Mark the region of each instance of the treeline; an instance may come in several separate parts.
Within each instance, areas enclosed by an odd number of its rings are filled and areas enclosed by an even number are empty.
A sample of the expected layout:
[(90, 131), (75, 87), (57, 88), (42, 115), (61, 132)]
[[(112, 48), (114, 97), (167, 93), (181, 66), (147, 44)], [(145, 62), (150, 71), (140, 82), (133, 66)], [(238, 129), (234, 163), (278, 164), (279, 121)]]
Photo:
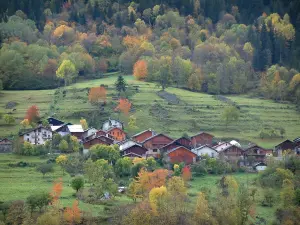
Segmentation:
[(0, 25), (0, 38), (2, 45), (0, 52), (0, 76), (4, 89), (39, 89), (56, 87), (62, 84), (61, 77), (70, 82), (78, 77), (96, 77), (107, 71), (120, 71), (126, 74), (134, 74), (136, 78), (157, 82), (164, 88), (170, 85), (213, 94), (238, 94), (253, 90), (259, 95), (276, 100), (289, 100), (300, 103), (300, 74), (296, 70), (300, 68), (299, 58), (300, 54), (300, 3), (296, 1), (273, 1), (263, 0), (249, 1), (201, 0), (185, 1), (181, 0), (163, 1), (138, 1), (134, 2), (102, 0), (71, 0), (31, 1), (23, 0), (2, 3), (0, 13), (3, 21)]

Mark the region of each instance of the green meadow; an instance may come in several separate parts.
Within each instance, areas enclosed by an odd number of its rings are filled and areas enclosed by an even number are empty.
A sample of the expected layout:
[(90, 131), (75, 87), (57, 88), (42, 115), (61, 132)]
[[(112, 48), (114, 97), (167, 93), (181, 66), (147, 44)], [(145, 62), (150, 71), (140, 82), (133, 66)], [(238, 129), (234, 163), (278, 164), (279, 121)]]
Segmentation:
[[(138, 81), (134, 80), (132, 76), (124, 76), (132, 91), (138, 86), (138, 91), (133, 91), (129, 98), (132, 103), (132, 108), (130, 115), (136, 116), (138, 129), (136, 131), (150, 128), (158, 132), (163, 132), (173, 137), (179, 137), (185, 133), (190, 134), (196, 133), (200, 131), (206, 131), (215, 135), (217, 140), (224, 139), (229, 140), (234, 139), (240, 141), (244, 144), (254, 142), (268, 148), (272, 148), (278, 143), (286, 138), (293, 139), (300, 135), (300, 115), (296, 110), (295, 105), (287, 103), (276, 103), (270, 100), (252, 98), (246, 95), (231, 96), (225, 96), (240, 107), (240, 117), (239, 121), (231, 124), (227, 127), (221, 117), (222, 111), (229, 104), (209, 94), (197, 93), (172, 87), (165, 89), (168, 93), (176, 95), (178, 101), (175, 103), (163, 97), (158, 96), (157, 93), (160, 89), (156, 84)], [(27, 108), (32, 105), (36, 105), (40, 108), (41, 115), (50, 115), (50, 105), (55, 102), (55, 116), (70, 122), (77, 123), (81, 117), (86, 117), (88, 120), (94, 113), (99, 111), (99, 106), (91, 105), (88, 101), (88, 91), (90, 87), (98, 86), (103, 84), (108, 86), (107, 103), (104, 114), (100, 114), (98, 123), (89, 124), (99, 129), (101, 122), (110, 116), (126, 120), (128, 120), (114, 111), (116, 105), (114, 85), (117, 78), (117, 74), (107, 74), (105, 78), (78, 82), (68, 87), (65, 96), (57, 99), (54, 90), (18, 91), (0, 91), (0, 108), (3, 113), (11, 113), (16, 119), (15, 125), (6, 125), (3, 119), (0, 122), (0, 137), (12, 135), (16, 133), (20, 127), (19, 123), (24, 117)], [(272, 139), (259, 139), (259, 131), (264, 128), (269, 128), (273, 129), (284, 128), (286, 132), (285, 137)], [(15, 110), (6, 108), (7, 102), (16, 102)]]

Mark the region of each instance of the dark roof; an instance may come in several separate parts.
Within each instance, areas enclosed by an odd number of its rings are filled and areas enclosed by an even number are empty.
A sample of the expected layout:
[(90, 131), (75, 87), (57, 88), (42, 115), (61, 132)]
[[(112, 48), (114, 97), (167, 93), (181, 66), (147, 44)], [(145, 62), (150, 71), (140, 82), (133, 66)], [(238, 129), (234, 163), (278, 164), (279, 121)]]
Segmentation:
[(254, 143), (252, 143), (252, 144), (248, 146), (248, 147), (243, 150), (246, 151), (254, 147), (257, 147), (261, 149), (268, 150)]
[(0, 139), (0, 142), (5, 141), (9, 141), (11, 143), (13, 142), (7, 138), (2, 138), (4, 139)]
[(142, 131), (132, 136), (133, 137), (139, 136), (140, 135), (148, 131), (153, 132), (151, 133), (155, 133), (155, 131), (150, 130), (152, 129), (148, 129), (143, 131)]
[(167, 150), (167, 154), (168, 154), (179, 149), (179, 148), (183, 148), (188, 151), (192, 153), (197, 156), (197, 154), (193, 152), (189, 149), (183, 146), (180, 146), (176, 147), (168, 151)]
[(294, 138), (293, 142), (296, 143), (300, 142), (300, 137), (299, 137), (295, 139)]
[(296, 144), (294, 142), (288, 139), (284, 141), (275, 146), (276, 147), (277, 147), (285, 143), (287, 143)]
[(162, 147), (161, 149), (162, 149), (172, 144), (174, 144), (174, 143), (179, 145), (180, 146), (187, 147), (189, 146), (185, 146), (178, 142), (178, 140), (183, 138), (189, 141), (191, 141), (191, 140), (185, 137), (181, 137), (177, 139), (176, 139)]
[(192, 138), (201, 134), (207, 134), (213, 137), (215, 136), (211, 134), (206, 132), (200, 132), (190, 137)]
[(143, 143), (147, 142), (147, 141), (152, 139), (158, 136), (162, 135), (172, 140), (173, 140), (173, 139), (166, 135), (161, 133), (154, 135), (146, 139), (141, 143)]
[(49, 123), (50, 124), (56, 125), (60, 125), (64, 124), (64, 122), (60, 120), (53, 117), (48, 117), (47, 120)]
[(100, 137), (105, 137), (105, 138), (110, 140), (110, 142), (111, 140), (113, 144), (114, 140), (108, 137), (101, 135), (99, 136), (98, 136), (89, 140), (88, 140), (83, 143), (87, 143), (91, 141), (96, 139), (100, 139), (101, 141)]
[(132, 147), (137, 146), (142, 148), (146, 150), (147, 152), (148, 150), (142, 146), (138, 144), (134, 144), (132, 145), (131, 145), (119, 151), (121, 151), (122, 152)]

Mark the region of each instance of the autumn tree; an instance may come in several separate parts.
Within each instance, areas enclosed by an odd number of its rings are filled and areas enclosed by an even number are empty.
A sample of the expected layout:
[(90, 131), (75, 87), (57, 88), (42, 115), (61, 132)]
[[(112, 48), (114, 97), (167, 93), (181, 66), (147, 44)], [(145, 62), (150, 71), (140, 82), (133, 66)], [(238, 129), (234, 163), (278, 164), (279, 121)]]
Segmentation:
[(88, 125), (86, 119), (82, 118), (80, 119), (80, 123), (82, 127), (84, 130), (88, 129)]
[(119, 103), (117, 107), (114, 109), (117, 111), (121, 111), (124, 115), (128, 116), (129, 112), (131, 108), (132, 103), (127, 99), (121, 98), (120, 100), (119, 98)]
[(24, 129), (30, 126), (30, 123), (28, 119), (25, 119), (20, 122), (21, 125)]
[(106, 102), (106, 98), (107, 92), (104, 86), (99, 86), (101, 87), (92, 87), (89, 92), (89, 101), (92, 103), (97, 103), (104, 102), (104, 103)]
[(157, 210), (159, 206), (158, 206), (161, 201), (164, 201), (164, 198), (167, 194), (167, 190), (165, 186), (160, 186), (162, 187), (158, 187), (151, 189), (151, 191), (149, 193), (149, 201), (152, 209), (155, 214), (157, 214)]
[(144, 80), (146, 77), (148, 73), (147, 66), (147, 62), (144, 60), (139, 60), (134, 64), (134, 68), (133, 73), (134, 77), (138, 80)]
[(295, 191), (293, 182), (291, 180), (285, 179), (283, 182), (282, 187), (282, 191), (280, 192), (280, 196), (282, 204), (282, 206), (286, 208), (289, 207), (293, 206), (295, 198)]
[(64, 167), (65, 163), (66, 165), (67, 159), (67, 155), (60, 155), (56, 158), (56, 162), (59, 166), (60, 164), (60, 166), (62, 170), (63, 176), (64, 174), (64, 170), (65, 172)]
[(191, 180), (192, 176), (192, 174), (189, 167), (185, 166), (182, 170), (182, 177), (185, 182), (187, 182)]
[(60, 65), (56, 72), (56, 76), (59, 78), (64, 79), (65, 86), (66, 86), (72, 82), (74, 78), (76, 78), (78, 74), (78, 72), (74, 64), (69, 60), (63, 60), (63, 61)]
[(25, 118), (26, 119), (30, 122), (28, 123), (34, 123), (38, 122), (40, 118), (40, 114), (39, 109), (36, 105), (32, 105), (32, 106), (28, 108), (26, 113)]
[(197, 224), (210, 224), (210, 222), (212, 219), (212, 212), (210, 208), (209, 209), (209, 205), (205, 195), (203, 192), (200, 192), (198, 195), (194, 217), (194, 220), (197, 221)]
[(61, 195), (63, 188), (63, 183), (61, 178), (60, 178), (56, 180), (55, 180), (53, 184), (51, 193), (50, 194), (52, 197), (52, 204), (58, 203), (57, 202), (59, 199)]
[(78, 204), (79, 206), (79, 202), (76, 199), (73, 203), (72, 207), (66, 207), (63, 214), (65, 221), (70, 224), (79, 224), (81, 219), (81, 214)]

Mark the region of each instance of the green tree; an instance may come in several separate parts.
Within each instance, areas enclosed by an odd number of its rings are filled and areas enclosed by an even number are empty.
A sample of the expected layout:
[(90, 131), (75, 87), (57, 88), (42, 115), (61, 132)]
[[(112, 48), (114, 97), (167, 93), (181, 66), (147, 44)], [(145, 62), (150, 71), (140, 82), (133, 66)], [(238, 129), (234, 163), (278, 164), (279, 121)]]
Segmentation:
[(12, 116), (14, 115), (6, 114), (5, 113), (4, 117), (3, 117), (6, 124), (14, 124), (15, 122), (15, 118)]
[(73, 178), (71, 182), (71, 187), (77, 192), (82, 188), (84, 187), (84, 178), (81, 176), (77, 176)]
[(237, 122), (239, 118), (240, 114), (239, 110), (234, 106), (229, 106), (225, 108), (221, 116), (221, 117), (224, 121), (226, 125), (226, 128), (229, 126), (227, 125), (233, 122)]
[(49, 193), (47, 192), (39, 192), (41, 193), (37, 193), (31, 194), (31, 195), (27, 197), (26, 203), (29, 207), (31, 212), (31, 215), (35, 209), (38, 208), (39, 208), (40, 212), (42, 211), (43, 207), (44, 207), (48, 206), (52, 199)]
[(120, 157), (120, 152), (117, 145), (110, 146), (98, 144), (99, 145), (96, 145), (92, 146), (90, 150), (92, 154), (92, 158), (97, 159), (104, 159), (109, 161), (109, 162), (114, 164)]
[(65, 140), (61, 140), (59, 144), (59, 150), (63, 152), (67, 152), (68, 148), (69, 150), (68, 142)]
[(120, 176), (121, 177), (126, 176), (130, 176), (131, 173), (132, 161), (129, 157), (125, 157), (123, 158), (119, 158), (116, 162), (115, 166), (114, 167), (116, 175)]
[(74, 64), (69, 60), (63, 60), (63, 61), (59, 67), (56, 72), (57, 77), (63, 79), (64, 79), (65, 85), (66, 86), (71, 83), (73, 79), (77, 77), (78, 73)]
[(44, 175), (42, 176), (45, 177), (45, 174), (50, 173), (54, 171), (53, 166), (55, 166), (51, 163), (44, 163), (40, 165), (39, 165), (36, 170)]
[(119, 75), (117, 81), (116, 80), (115, 84), (116, 92), (117, 90), (119, 97), (121, 94), (121, 92), (125, 92), (127, 87), (127, 84), (123, 77), (124, 76)]
[(286, 208), (293, 206), (295, 201), (295, 194), (294, 185), (292, 181), (287, 179), (283, 181), (282, 189), (280, 193), (280, 196), (282, 204), (283, 207)]

